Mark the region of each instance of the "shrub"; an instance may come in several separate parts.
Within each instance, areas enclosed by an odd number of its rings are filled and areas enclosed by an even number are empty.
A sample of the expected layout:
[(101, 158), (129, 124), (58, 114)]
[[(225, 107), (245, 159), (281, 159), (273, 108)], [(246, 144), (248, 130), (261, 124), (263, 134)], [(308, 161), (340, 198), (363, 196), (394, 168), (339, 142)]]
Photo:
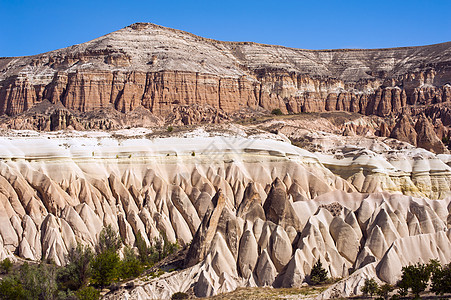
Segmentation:
[(110, 251), (117, 252), (120, 248), (122, 243), (120, 238), (119, 237), (117, 232), (113, 229), (111, 225), (109, 225), (102, 229), (100, 233), (98, 247), (97, 245), (96, 250), (98, 254), (106, 251)]
[(418, 263), (418, 264), (405, 267), (402, 268), (402, 274), (401, 279), (397, 284), (400, 290), (399, 293), (403, 296), (407, 295), (409, 288), (415, 296), (415, 298), (419, 298), (419, 294), (427, 288), (429, 280), (433, 265), (429, 263), (429, 265)]
[(0, 262), (0, 268), (2, 272), (2, 274), (8, 274), (10, 271), (13, 265), (13, 264), (9, 258), (5, 258), (4, 260)]
[(370, 279), (365, 279), (365, 281), (363, 286), (361, 289), (362, 292), (366, 295), (370, 295), (370, 297), (377, 293), (379, 287), (376, 281), (372, 278)]
[(0, 299), (4, 299), (17, 300), (25, 299), (27, 298), (25, 292), (25, 291), (21, 283), (16, 277), (12, 276), (7, 276), (0, 281)]
[(392, 285), (388, 284), (382, 284), (384, 285), (380, 286), (376, 293), (378, 295), (382, 298), (384, 299), (388, 299), (388, 295), (394, 290), (394, 287)]
[(442, 295), (446, 293), (451, 293), (451, 262), (443, 267), (436, 268), (436, 269), (432, 271), (431, 284), (431, 291), (435, 293), (437, 295)]
[(107, 250), (97, 255), (94, 259), (92, 263), (92, 279), (94, 284), (102, 288), (110, 285), (113, 281), (117, 279), (119, 265), (120, 263), (120, 259), (116, 251), (111, 250)]
[(271, 113), (271, 114), (276, 115), (283, 115), (283, 112), (278, 108), (274, 109), (273, 109)]
[(126, 279), (139, 276), (141, 274), (143, 270), (142, 265), (140, 261), (132, 248), (127, 247), (124, 251), (124, 257), (120, 264), (119, 270), (119, 274), (122, 279)]
[(328, 275), (327, 270), (324, 269), (320, 260), (318, 260), (313, 267), (309, 276), (309, 280), (312, 285), (314, 285), (319, 284), (324, 282), (328, 279)]
[(186, 299), (190, 298), (188, 296), (188, 294), (181, 292), (178, 292), (174, 293), (171, 297), (172, 300), (181, 299)]
[(56, 266), (42, 263), (38, 265), (29, 265), (28, 263), (24, 263), (20, 268), (18, 280), (20, 280), (20, 283), (25, 291), (25, 295), (24, 299), (53, 299), (55, 294), (57, 293)]
[(65, 290), (72, 290), (74, 291), (79, 289), (83, 286), (87, 285), (89, 279), (91, 275), (91, 262), (94, 256), (93, 252), (90, 247), (86, 246), (85, 247), (79, 244), (77, 246), (70, 249), (67, 258), (68, 262), (66, 266), (57, 271), (57, 278), (59, 285), (60, 289)]
[(158, 269), (150, 273), (149, 274), (152, 279), (155, 278), (156, 278), (164, 274), (165, 273), (162, 269), (158, 268)]
[(94, 288), (90, 286), (89, 286), (79, 289), (76, 293), (76, 295), (79, 300), (96, 300), (100, 299), (100, 292)]
[(168, 132), (172, 132), (173, 131), (173, 127), (172, 126), (168, 126), (167, 130)]
[(178, 250), (179, 247), (177, 243), (173, 243), (169, 242), (165, 233), (161, 231), (160, 236), (155, 238), (151, 246), (147, 246), (147, 245), (140, 232), (136, 235), (136, 245), (138, 249), (138, 256), (140, 260), (143, 264), (153, 264), (159, 261)]

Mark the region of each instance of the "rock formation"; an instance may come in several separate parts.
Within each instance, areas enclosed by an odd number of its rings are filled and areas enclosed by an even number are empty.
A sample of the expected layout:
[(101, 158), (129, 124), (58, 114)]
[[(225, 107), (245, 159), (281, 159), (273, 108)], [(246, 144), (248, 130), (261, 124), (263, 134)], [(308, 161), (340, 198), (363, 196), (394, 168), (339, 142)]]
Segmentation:
[[(3, 126), (11, 128), (48, 130), (89, 128), (110, 129), (134, 125), (147, 126), (164, 123), (193, 124), (229, 120), (232, 113), (248, 109), (252, 111), (279, 109), (284, 113), (344, 111), (390, 118), (408, 112), (414, 116), (424, 113), (432, 119), (440, 118), (444, 126), (451, 126), (451, 116), (448, 105), (451, 100), (451, 43), (446, 43), (428, 46), (365, 50), (304, 50), (245, 42), (223, 42), (199, 37), (189, 33), (146, 23), (137, 23), (89, 42), (29, 57), (0, 58), (0, 113), (4, 118)], [(60, 108), (53, 112), (44, 113), (35, 107), (48, 103)], [(131, 115), (146, 116), (129, 122)]]
[[(196, 295), (204, 297), (246, 286), (300, 287), (316, 261), (321, 260), (331, 277), (345, 278), (323, 294), (348, 296), (358, 293), (366, 275), (391, 283), (399, 277), (402, 266), (432, 258), (447, 262), (451, 260), (451, 235), (449, 230), (450, 167), (445, 163), (447, 156), (437, 156), (419, 148), (388, 149), (381, 139), (372, 149), (376, 151), (378, 146), (386, 151), (376, 155), (355, 147), (350, 151), (349, 141), (336, 136), (336, 142), (346, 142), (348, 149), (338, 149), (329, 135), (329, 146), (341, 151), (345, 157), (335, 166), (348, 166), (348, 172), (355, 170), (353, 163), (364, 169), (348, 177), (338, 167), (335, 167), (326, 147), (323, 152), (314, 154), (283, 141), (283, 136), (252, 131), (249, 136), (232, 137), (222, 132), (186, 131), (168, 137), (155, 137), (149, 129), (130, 129), (109, 133), (94, 132), (39, 133), (33, 131), (16, 131), (0, 138), (0, 258), (52, 259), (56, 264), (65, 264), (65, 253), (78, 242), (93, 247), (103, 226), (110, 224), (119, 232), (124, 245), (135, 246), (136, 235), (141, 232), (146, 242), (151, 241), (163, 230), (170, 241), (188, 246), (184, 269), (150, 280), (138, 281), (133, 289), (119, 289), (105, 298), (131, 297), (169, 298), (173, 292), (190, 290)], [(406, 175), (403, 182), (399, 175), (385, 178), (378, 173), (407, 172), (406, 167), (411, 164), (413, 175)], [(397, 165), (392, 153), (407, 155), (411, 152), (415, 159), (402, 159), (406, 165)], [(427, 175), (426, 164), (434, 171)], [(427, 185), (435, 187), (428, 194)]]
[[(138, 232), (148, 244), (163, 231), (170, 242), (178, 242), (184, 249), (183, 268), (154, 279), (138, 279), (133, 285), (107, 294), (106, 299), (170, 298), (174, 292), (188, 292), (204, 297), (234, 290), (238, 287), (301, 287), (313, 266), (319, 259), (332, 278), (344, 278), (320, 294), (322, 299), (357, 295), (366, 277), (393, 284), (399, 277), (403, 266), (432, 259), (447, 263), (451, 261), (451, 158), (445, 144), (449, 144), (451, 120), (451, 43), (418, 47), (366, 50), (304, 50), (250, 43), (216, 41), (148, 23), (138, 23), (89, 42), (34, 56), (0, 59), (0, 258), (39, 260), (49, 259), (60, 265), (65, 265), (67, 252), (78, 243), (94, 248), (103, 226), (110, 225), (120, 234), (124, 246), (135, 247)], [(275, 109), (292, 115), (258, 119)]]

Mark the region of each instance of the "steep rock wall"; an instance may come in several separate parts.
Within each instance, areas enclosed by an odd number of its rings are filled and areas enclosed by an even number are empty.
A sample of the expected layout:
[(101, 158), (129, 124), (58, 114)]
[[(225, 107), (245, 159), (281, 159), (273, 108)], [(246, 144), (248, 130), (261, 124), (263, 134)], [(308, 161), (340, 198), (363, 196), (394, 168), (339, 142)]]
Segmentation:
[(222, 42), (203, 38), (181, 31), (150, 24), (138, 23), (89, 42), (34, 56), (0, 59), (0, 114), (11, 116), (27, 111), (35, 104), (45, 100), (55, 103), (60, 102), (67, 108), (79, 112), (88, 112), (109, 107), (121, 112), (129, 112), (141, 106), (160, 117), (165, 117), (176, 107), (194, 105), (208, 105), (218, 110), (228, 113), (244, 108), (280, 109), (284, 112), (315, 112), (339, 110), (384, 116), (399, 113), (407, 106), (438, 105), (451, 102), (451, 42), (431, 46), (362, 50), (305, 50), (243, 42)]

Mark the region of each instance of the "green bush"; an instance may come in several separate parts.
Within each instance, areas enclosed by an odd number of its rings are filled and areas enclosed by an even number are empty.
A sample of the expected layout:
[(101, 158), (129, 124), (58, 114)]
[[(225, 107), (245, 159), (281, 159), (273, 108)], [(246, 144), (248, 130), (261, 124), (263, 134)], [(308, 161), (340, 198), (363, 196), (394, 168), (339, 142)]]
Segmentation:
[(124, 257), (120, 264), (119, 270), (119, 274), (122, 279), (125, 279), (137, 277), (142, 273), (143, 269), (141, 262), (138, 258), (133, 249), (132, 249), (128, 247), (124, 249)]
[(118, 269), (120, 264), (120, 260), (119, 256), (116, 251), (111, 250), (102, 252), (95, 257), (91, 264), (92, 268), (92, 278), (94, 285), (98, 286), (102, 288), (107, 286), (117, 279), (118, 275)]
[(8, 274), (13, 266), (13, 264), (9, 258), (5, 258), (4, 260), (0, 262), (0, 268), (2, 272), (2, 274)]
[(432, 271), (431, 282), (431, 291), (433, 292), (437, 295), (442, 295), (446, 293), (451, 293), (451, 263), (450, 263), (442, 267), (443, 266), (441, 266), (437, 268)]
[(151, 246), (147, 246), (147, 244), (139, 231), (136, 237), (136, 246), (138, 250), (138, 256), (141, 262), (144, 264), (152, 265), (161, 260), (167, 256), (177, 251), (179, 247), (177, 243), (173, 243), (169, 242), (165, 233), (161, 231), (160, 236), (155, 238)]
[(275, 109), (273, 109), (271, 113), (271, 114), (276, 115), (283, 115), (283, 111), (282, 113), (281, 109), (277, 108)]
[(328, 279), (328, 274), (327, 270), (324, 269), (320, 260), (318, 260), (313, 267), (309, 276), (309, 280), (310, 284), (314, 285), (318, 284), (323, 283)]
[(71, 249), (70, 248), (67, 258), (67, 262), (66, 266), (58, 270), (57, 274), (57, 278), (60, 290), (72, 290), (74, 291), (79, 289), (87, 284), (91, 275), (91, 262), (94, 258), (94, 254), (90, 247), (86, 246), (85, 247), (79, 244)]
[(27, 299), (27, 296), (23, 287), (20, 281), (14, 276), (7, 276), (0, 281), (0, 299), (4, 299), (17, 300)]
[(149, 274), (152, 279), (155, 278), (159, 277), (165, 273), (162, 269), (161, 270), (160, 268), (150, 273)]
[(388, 284), (383, 284), (383, 285), (379, 287), (376, 293), (378, 295), (382, 298), (386, 300), (386, 298), (387, 300), (389, 295), (394, 289), (394, 287), (392, 285)]
[(121, 247), (122, 243), (120, 238), (117, 232), (113, 229), (111, 225), (109, 225), (102, 229), (100, 233), (99, 238), (99, 242), (96, 248), (97, 253), (101, 253), (106, 251), (110, 251), (117, 252)]
[(189, 299), (188, 294), (181, 292), (178, 292), (174, 293), (171, 297), (172, 300), (183, 299), (188, 299), (188, 297)]
[(168, 126), (167, 130), (168, 132), (172, 132), (173, 131), (173, 127), (172, 126)]
[(79, 300), (96, 300), (100, 299), (100, 292), (94, 288), (90, 286), (89, 286), (79, 289), (76, 293), (76, 295)]
[(399, 294), (402, 296), (407, 296), (409, 289), (415, 296), (415, 298), (419, 298), (419, 294), (427, 288), (431, 273), (436, 263), (432, 264), (423, 264), (419, 263), (415, 265), (412, 265), (402, 268), (402, 275), (400, 280), (397, 285), (399, 289)]
[(372, 278), (370, 279), (365, 279), (365, 281), (363, 287), (362, 286), (361, 290), (365, 295), (369, 295), (371, 297), (378, 292), (379, 287), (376, 281)]
[(30, 295), (29, 299), (52, 299), (54, 295), (57, 291), (56, 270), (57, 267), (54, 265), (50, 265), (42, 263), (38, 265), (28, 265), (26, 262), (21, 268), (20, 272), (20, 276), (23, 286), (28, 294)]

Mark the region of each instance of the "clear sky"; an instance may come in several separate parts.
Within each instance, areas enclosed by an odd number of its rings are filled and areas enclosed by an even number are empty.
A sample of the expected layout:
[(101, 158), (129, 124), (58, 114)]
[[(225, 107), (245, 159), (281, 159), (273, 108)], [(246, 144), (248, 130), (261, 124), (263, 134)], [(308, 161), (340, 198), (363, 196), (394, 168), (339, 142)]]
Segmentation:
[(271, 1), (263, 0), (255, 1), (239, 0), (180, 1), (163, 0), (159, 1), (111, 0), (107, 1), (85, 0), (0, 0), (0, 56), (11, 56), (32, 55), (85, 42), (137, 22), (150, 22), (165, 26), (183, 30), (205, 37), (221, 40), (236, 41), (250, 41), (308, 49), (361, 48), (377, 48), (422, 45), (451, 41), (451, 0), (410, 0), (406, 1), (392, 0), (329, 1), (309, 0), (275, 0)]

